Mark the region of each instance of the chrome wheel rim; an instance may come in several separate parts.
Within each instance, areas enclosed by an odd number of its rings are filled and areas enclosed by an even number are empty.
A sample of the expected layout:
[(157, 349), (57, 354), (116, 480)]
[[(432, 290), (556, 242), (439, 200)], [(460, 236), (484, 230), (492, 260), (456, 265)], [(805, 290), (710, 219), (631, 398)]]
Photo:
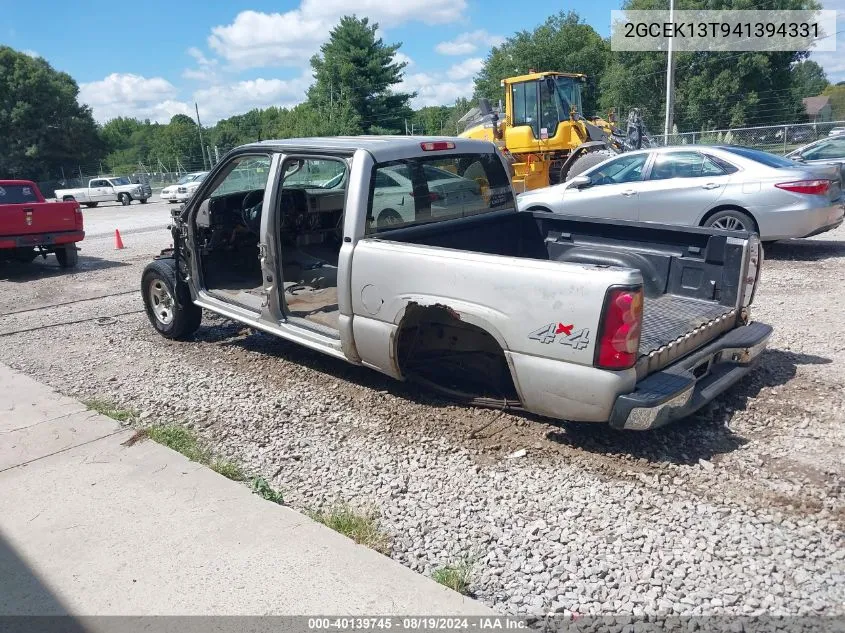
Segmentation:
[(402, 222), (401, 217), (396, 213), (384, 213), (380, 216), (378, 225), (383, 227), (386, 226), (391, 226), (399, 224)]
[(734, 231), (745, 231), (747, 229), (743, 222), (738, 218), (733, 216), (726, 216), (716, 220), (711, 226), (720, 229)]
[(171, 324), (174, 318), (174, 300), (167, 286), (161, 280), (157, 279), (151, 282), (148, 287), (148, 292), (149, 302), (156, 319), (163, 325), (167, 325)]

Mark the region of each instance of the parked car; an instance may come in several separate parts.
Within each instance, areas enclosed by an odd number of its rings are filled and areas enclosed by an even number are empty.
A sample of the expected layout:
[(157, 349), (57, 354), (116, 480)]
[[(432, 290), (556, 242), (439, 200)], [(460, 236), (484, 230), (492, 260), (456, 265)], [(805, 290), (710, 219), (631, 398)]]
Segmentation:
[[(164, 338), (185, 339), (200, 327), (203, 309), (321, 352), (402, 379), (413, 380), (468, 403), (524, 410), (560, 419), (609, 423), (619, 429), (649, 429), (694, 412), (749, 372), (767, 344), (772, 328), (750, 320), (750, 308), (763, 259), (759, 238), (755, 234), (630, 222), (591, 220), (516, 210), (506, 161), (493, 143), (480, 140), (383, 136), (291, 139), (245, 145), (227, 154), (184, 206), (173, 210), (172, 246), (144, 268), (140, 287), (149, 322)], [(392, 177), (401, 165), (413, 183), (413, 207), (400, 226), (372, 222), (382, 176)], [(460, 204), (437, 216), (435, 191), (443, 188), (443, 171), (483, 184), (485, 205)], [(344, 172), (345, 189), (323, 189), (331, 180), (326, 160)]]
[(835, 127), (837, 128), (833, 128), (829, 131), (828, 136), (834, 136), (842, 134), (845, 134), (845, 127)]
[(167, 201), (171, 203), (184, 202), (190, 198), (199, 186), (208, 173), (207, 171), (190, 173), (183, 176), (173, 185), (166, 187), (161, 191), (160, 198), (163, 201)]
[(845, 134), (827, 137), (799, 148), (787, 154), (785, 157), (803, 164), (818, 165), (834, 165), (839, 167), (841, 184), (845, 186)]
[(750, 148), (727, 146), (686, 146), (661, 148), (627, 153), (607, 160), (566, 183), (521, 194), (518, 198), (519, 208), (526, 210), (542, 210), (579, 216), (634, 220), (757, 232), (764, 241), (805, 237), (831, 230), (842, 224), (844, 199), (837, 168), (830, 166), (803, 166), (785, 158)]
[(0, 260), (30, 262), (39, 255), (45, 257), (53, 252), (62, 268), (77, 266), (78, 254), (76, 244), (84, 239), (83, 216), (78, 202), (47, 202), (34, 182), (23, 180), (0, 180)]
[(125, 206), (130, 204), (133, 199), (145, 204), (151, 195), (151, 189), (139, 183), (132, 183), (128, 177), (102, 177), (91, 179), (87, 187), (72, 189), (56, 189), (55, 197), (63, 201), (75, 201), (88, 207), (96, 207), (100, 202), (119, 201)]

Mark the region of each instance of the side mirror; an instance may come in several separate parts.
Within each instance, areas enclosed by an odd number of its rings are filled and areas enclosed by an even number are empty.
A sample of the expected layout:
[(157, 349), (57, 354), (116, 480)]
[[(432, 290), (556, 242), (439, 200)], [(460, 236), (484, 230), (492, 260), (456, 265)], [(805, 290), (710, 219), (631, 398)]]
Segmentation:
[(592, 184), (592, 180), (590, 176), (584, 175), (579, 175), (572, 178), (569, 182), (571, 183), (570, 186), (579, 189), (587, 187)]

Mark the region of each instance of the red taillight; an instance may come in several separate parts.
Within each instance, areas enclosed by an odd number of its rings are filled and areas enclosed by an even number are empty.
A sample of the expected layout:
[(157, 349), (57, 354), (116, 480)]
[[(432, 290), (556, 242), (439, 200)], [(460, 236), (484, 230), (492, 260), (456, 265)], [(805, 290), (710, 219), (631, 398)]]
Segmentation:
[(81, 206), (77, 206), (75, 209), (75, 213), (76, 225), (77, 230), (82, 230), (84, 226), (83, 215)]
[(627, 369), (635, 365), (638, 355), (642, 321), (643, 303), (643, 293), (641, 288), (624, 288), (622, 289), (611, 289), (608, 293), (605, 301), (601, 332), (597, 351), (596, 366), (606, 369)]
[(437, 141), (433, 142), (424, 142), (419, 145), (423, 151), (439, 151), (446, 150), (455, 149), (455, 145), (454, 142), (448, 141)]
[(798, 181), (775, 184), (775, 187), (788, 191), (797, 193), (813, 195), (824, 195), (828, 190), (830, 186), (830, 181), (826, 180), (806, 180), (802, 181)]

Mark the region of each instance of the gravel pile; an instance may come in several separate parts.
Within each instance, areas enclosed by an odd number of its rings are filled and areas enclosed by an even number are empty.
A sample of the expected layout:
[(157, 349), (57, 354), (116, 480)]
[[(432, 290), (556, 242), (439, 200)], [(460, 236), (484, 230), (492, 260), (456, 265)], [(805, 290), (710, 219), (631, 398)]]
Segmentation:
[[(652, 614), (845, 615), (845, 395), (845, 354), (837, 299), (845, 288), (840, 269), (845, 250), (845, 228), (822, 239), (771, 247), (754, 316), (775, 325), (776, 334), (762, 367), (722, 399), (688, 420), (651, 434), (616, 433), (602, 426), (564, 424), (453, 405), (364, 369), (353, 367), (207, 314), (196, 342), (173, 343), (156, 336), (141, 313), (122, 316), (99, 325), (92, 321), (17, 334), (0, 339), (0, 360), (78, 397), (109, 398), (144, 415), (145, 422), (178, 422), (192, 427), (217, 449), (283, 490), (286, 502), (297, 509), (314, 509), (342, 502), (379, 511), (382, 526), (392, 539), (392, 557), (427, 575), (439, 566), (464, 561), (473, 564), (472, 592), (502, 613)], [(84, 315), (97, 316), (126, 311), (133, 297), (100, 298), (85, 308)], [(126, 260), (116, 292), (137, 286), (142, 261)], [(36, 324), (62, 321), (55, 309), (35, 312)], [(82, 288), (98, 270), (81, 271), (66, 288)], [(14, 292), (17, 284), (1, 282), (0, 293)], [(47, 291), (50, 278), (32, 281)], [(8, 331), (10, 317), (0, 320), (0, 331)]]

